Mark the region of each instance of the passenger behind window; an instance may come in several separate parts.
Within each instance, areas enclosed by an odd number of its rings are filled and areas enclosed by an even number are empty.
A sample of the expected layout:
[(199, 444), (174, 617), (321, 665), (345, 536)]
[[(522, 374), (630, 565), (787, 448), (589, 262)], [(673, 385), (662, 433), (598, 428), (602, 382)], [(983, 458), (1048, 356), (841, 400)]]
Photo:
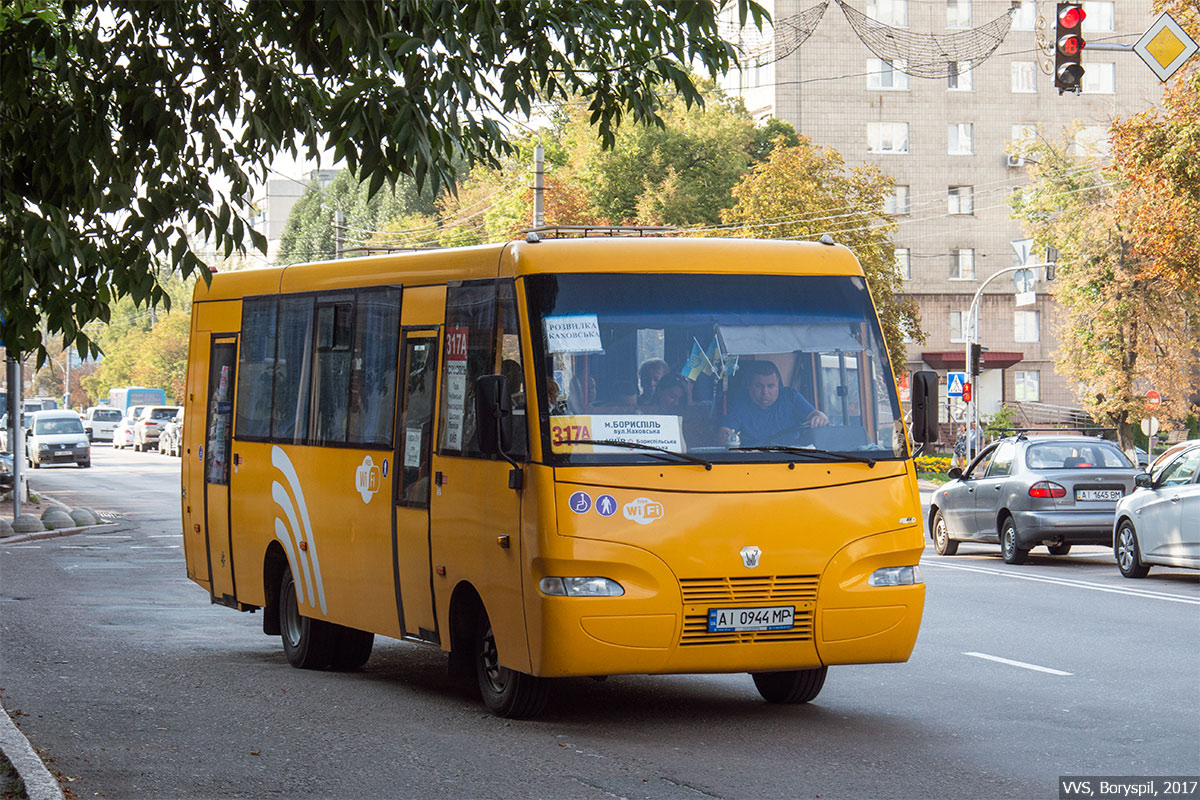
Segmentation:
[(671, 371), (667, 362), (661, 359), (651, 359), (644, 362), (639, 366), (638, 375), (642, 393), (637, 397), (637, 405), (642, 406), (647, 406), (653, 403), (658, 382)]
[(525, 413), (526, 401), (523, 382), (523, 372), (520, 363), (512, 359), (504, 359), (501, 368), (501, 373), (507, 380), (512, 400), (512, 407), (515, 412)]
[(666, 413), (681, 414), (688, 404), (687, 402), (688, 388), (685, 379), (675, 374), (669, 374), (662, 377), (657, 383), (653, 398), (647, 407), (648, 410), (660, 413)]

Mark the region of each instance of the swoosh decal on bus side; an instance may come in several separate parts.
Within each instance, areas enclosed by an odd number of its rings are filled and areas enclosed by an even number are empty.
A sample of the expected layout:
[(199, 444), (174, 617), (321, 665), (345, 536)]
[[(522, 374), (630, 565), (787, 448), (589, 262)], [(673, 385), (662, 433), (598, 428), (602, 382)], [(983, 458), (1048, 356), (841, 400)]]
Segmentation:
[(303, 539), (291, 497), (277, 480), (272, 486), (272, 497), (287, 517), (287, 523), (276, 516), (276, 535), (283, 543), (291, 564), (294, 582), (297, 588), (298, 603), (314, 605), (316, 600), (315, 588), (304, 553), (299, 547), (299, 542)]
[(278, 445), (272, 447), (272, 464), (284, 475), (295, 498), (308, 546), (308, 554), (311, 558), (314, 581), (317, 595), (321, 608), (322, 614), (327, 614), (326, 601), (316, 545), (305, 499), (298, 476), (290, 460), (282, 449)]

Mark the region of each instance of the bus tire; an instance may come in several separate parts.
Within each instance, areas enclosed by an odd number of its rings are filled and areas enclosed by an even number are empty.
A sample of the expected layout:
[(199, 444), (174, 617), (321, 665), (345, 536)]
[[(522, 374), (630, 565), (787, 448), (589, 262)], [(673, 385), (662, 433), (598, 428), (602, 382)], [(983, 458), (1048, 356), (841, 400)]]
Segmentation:
[(280, 587), (279, 603), (280, 627), (284, 651), (289, 663), (296, 668), (321, 670), (327, 668), (333, 660), (336, 629), (329, 623), (303, 616), (299, 611), (294, 581), (289, 567), (284, 571)]
[(816, 698), (823, 687), (827, 672), (827, 667), (823, 666), (819, 668), (778, 672), (751, 673), (755, 685), (763, 699), (770, 703), (783, 704), (791, 704), (806, 703)]
[(332, 660), (332, 667), (337, 670), (355, 670), (361, 668), (368, 660), (373, 649), (374, 633), (342, 626), (336, 626)]
[(502, 666), (499, 661), (491, 624), (485, 611), (481, 611), (478, 617), (473, 649), (475, 658), (476, 676), (483, 701), (490, 711), (501, 717), (518, 719), (536, 717), (545, 707), (549, 694), (549, 681)]

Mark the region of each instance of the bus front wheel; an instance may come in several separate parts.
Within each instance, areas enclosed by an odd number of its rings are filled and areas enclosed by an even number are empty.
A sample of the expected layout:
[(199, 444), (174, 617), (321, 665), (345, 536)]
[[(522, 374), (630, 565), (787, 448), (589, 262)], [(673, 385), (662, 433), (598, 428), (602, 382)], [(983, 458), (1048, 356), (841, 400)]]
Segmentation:
[(482, 698), (488, 709), (499, 716), (507, 718), (529, 718), (538, 715), (544, 708), (548, 699), (549, 689), (548, 680), (507, 668), (500, 664), (492, 627), (486, 613), (481, 610), (477, 624), (473, 650), (475, 657), (476, 675)]
[(778, 672), (751, 673), (755, 685), (763, 699), (770, 703), (785, 704), (806, 703), (816, 698), (824, 685), (828, 667), (823, 666), (819, 668)]
[(289, 567), (283, 573), (279, 595), (280, 630), (285, 654), (289, 663), (296, 668), (320, 670), (330, 666), (334, 656), (336, 629), (329, 623), (303, 616), (299, 611), (295, 584)]

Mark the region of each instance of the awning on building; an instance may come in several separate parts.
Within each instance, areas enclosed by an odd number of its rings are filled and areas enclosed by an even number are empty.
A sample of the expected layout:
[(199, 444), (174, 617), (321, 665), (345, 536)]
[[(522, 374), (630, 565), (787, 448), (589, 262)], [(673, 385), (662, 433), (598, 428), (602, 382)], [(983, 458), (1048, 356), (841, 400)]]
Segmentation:
[[(964, 349), (950, 351), (934, 351), (921, 353), (921, 360), (932, 369), (939, 370), (965, 371), (965, 354)], [(1022, 361), (1025, 353), (1019, 352), (1007, 352), (985, 351), (982, 354), (981, 365), (983, 369), (1004, 369), (1012, 366)]]

